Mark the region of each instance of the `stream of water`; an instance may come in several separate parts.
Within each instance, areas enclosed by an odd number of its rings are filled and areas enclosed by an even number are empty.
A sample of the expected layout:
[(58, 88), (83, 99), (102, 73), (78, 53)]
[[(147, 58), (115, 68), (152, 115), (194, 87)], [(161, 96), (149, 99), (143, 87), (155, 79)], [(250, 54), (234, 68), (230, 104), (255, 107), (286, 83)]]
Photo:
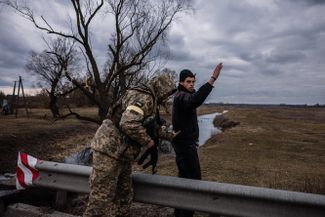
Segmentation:
[(211, 136), (221, 132), (222, 131), (215, 127), (214, 128), (213, 121), (216, 115), (220, 115), (226, 112), (225, 110), (223, 113), (213, 113), (205, 115), (202, 115), (198, 116), (198, 123), (200, 132), (199, 133), (199, 146), (203, 145)]

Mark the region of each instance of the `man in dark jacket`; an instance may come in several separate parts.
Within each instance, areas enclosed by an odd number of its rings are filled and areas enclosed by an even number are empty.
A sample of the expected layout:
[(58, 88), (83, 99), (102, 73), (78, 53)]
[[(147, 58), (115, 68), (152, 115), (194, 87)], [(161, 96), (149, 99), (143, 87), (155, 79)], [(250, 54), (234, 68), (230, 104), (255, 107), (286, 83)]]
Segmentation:
[[(180, 72), (178, 90), (174, 96), (172, 117), (173, 131), (180, 132), (177, 136), (173, 138), (172, 144), (176, 154), (176, 162), (178, 169), (179, 177), (184, 178), (196, 179), (201, 180), (201, 172), (199, 160), (197, 152), (197, 143), (199, 136), (199, 132), (196, 109), (198, 107), (203, 103), (212, 90), (214, 83), (217, 79), (223, 66), (220, 62), (214, 70), (212, 75), (209, 80), (196, 91), (194, 90), (195, 76), (189, 69), (185, 69)], [(175, 217), (192, 217), (195, 212), (190, 211), (175, 209)]]

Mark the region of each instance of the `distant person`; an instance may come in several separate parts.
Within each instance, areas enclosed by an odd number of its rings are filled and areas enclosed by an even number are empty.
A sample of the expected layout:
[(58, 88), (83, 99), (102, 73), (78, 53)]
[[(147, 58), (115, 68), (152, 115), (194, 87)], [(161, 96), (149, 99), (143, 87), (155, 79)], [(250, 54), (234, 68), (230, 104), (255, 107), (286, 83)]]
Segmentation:
[(8, 100), (5, 98), (3, 98), (2, 105), (2, 113), (6, 115), (8, 115), (10, 111), (9, 112), (9, 107)]
[[(201, 180), (201, 173), (200, 164), (197, 152), (199, 133), (196, 108), (203, 104), (203, 103), (213, 88), (213, 85), (219, 76), (220, 72), (223, 67), (222, 63), (219, 63), (214, 70), (209, 80), (196, 91), (194, 90), (195, 80), (196, 82), (195, 75), (189, 69), (185, 69), (180, 72), (178, 90), (175, 94), (173, 104), (172, 123), (174, 132), (181, 132), (173, 138), (172, 144), (176, 154), (176, 162), (178, 169), (178, 176), (182, 178), (196, 179)], [(185, 210), (175, 209), (175, 217), (192, 217), (195, 212)]]
[[(90, 179), (90, 187), (91, 189), (86, 210), (82, 217), (130, 217), (130, 208), (133, 197), (132, 192), (131, 167), (132, 163), (139, 154), (141, 147), (145, 147), (151, 150), (155, 147), (155, 141), (149, 134), (144, 125), (147, 120), (158, 116), (159, 110), (157, 106), (164, 103), (174, 91), (176, 87), (176, 82), (170, 74), (162, 74), (152, 78), (147, 84), (139, 84), (135, 87), (130, 88), (122, 98), (120, 103), (116, 102), (117, 106), (112, 106), (113, 118), (104, 120), (97, 131), (91, 143), (91, 147), (93, 150), (93, 167)], [(163, 129), (168, 128), (161, 128), (160, 136), (170, 140), (177, 134)], [(156, 162), (152, 162), (153, 167)]]

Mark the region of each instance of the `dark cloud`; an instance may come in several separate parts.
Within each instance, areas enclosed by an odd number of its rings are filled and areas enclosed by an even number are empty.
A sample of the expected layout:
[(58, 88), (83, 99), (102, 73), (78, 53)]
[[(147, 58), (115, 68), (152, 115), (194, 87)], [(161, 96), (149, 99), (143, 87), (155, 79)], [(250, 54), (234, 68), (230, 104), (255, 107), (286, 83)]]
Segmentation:
[(0, 15), (1, 19), (0, 20), (0, 24), (1, 28), (7, 30), (5, 31), (0, 31), (0, 50), (2, 51), (0, 54), (0, 67), (9, 68), (17, 68), (22, 66), (23, 65), (21, 61), (26, 53), (30, 48), (28, 44), (27, 46), (24, 42), (23, 44), (24, 38), (19, 35), (13, 34), (12, 33), (14, 28), (8, 19)]
[[(324, 72), (325, 40), (325, 1), (309, 0), (286, 1), (274, 0), (267, 1), (235, 0), (192, 0), (196, 12), (179, 16), (176, 24), (171, 29), (167, 46), (160, 48), (163, 53), (168, 53), (169, 61), (165, 66), (178, 72), (185, 67), (189, 68), (198, 73), (198, 85), (206, 82), (218, 61), (224, 63), (224, 68), (215, 88), (208, 100), (213, 102), (272, 103), (325, 103), (325, 76)], [(1, 39), (0, 44), (0, 70), (1, 74), (0, 85), (10, 84), (10, 77), (16, 78), (23, 69), (24, 61), (29, 50), (41, 50), (39, 32), (26, 29), (17, 22), (17, 15), (10, 14), (2, 10), (0, 14), (0, 28), (8, 30), (0, 32)], [(54, 26), (69, 30), (66, 15), (68, 9), (66, 1), (42, 1), (42, 4), (30, 1), (36, 8), (37, 12), (46, 16)], [(101, 16), (92, 26), (92, 45), (95, 50), (96, 57), (100, 62), (104, 63), (107, 57), (107, 42), (111, 32), (108, 26), (109, 21), (103, 22)]]
[(264, 68), (259, 68), (261, 69), (260, 73), (262, 73), (264, 75), (269, 76), (264, 78), (266, 79), (269, 79), (273, 77), (278, 76), (282, 74), (284, 74), (284, 72), (280, 69), (278, 68), (281, 68), (275, 65), (266, 67), (263, 69)]
[(0, 87), (3, 86), (11, 86), (13, 83), (7, 80), (3, 80), (5, 79), (3, 78), (1, 79), (0, 80)]
[(184, 36), (183, 36), (179, 34), (173, 34), (172, 36), (171, 34), (166, 45), (168, 46), (169, 58), (169, 60), (174, 61), (186, 61), (191, 60), (191, 56), (190, 52), (186, 46), (184, 39)]
[(292, 0), (292, 3), (298, 3), (311, 6), (317, 5), (315, 6), (325, 4), (325, 1), (323, 0)]
[(191, 56), (189, 51), (185, 49), (179, 48), (181, 49), (174, 48), (172, 50), (171, 48), (170, 60), (175, 61), (186, 61), (193, 60)]
[(306, 55), (301, 51), (290, 51), (283, 49), (275, 49), (271, 51), (270, 54), (266, 55), (265, 60), (266, 62), (275, 63), (283, 63), (300, 61), (304, 59), (305, 59)]

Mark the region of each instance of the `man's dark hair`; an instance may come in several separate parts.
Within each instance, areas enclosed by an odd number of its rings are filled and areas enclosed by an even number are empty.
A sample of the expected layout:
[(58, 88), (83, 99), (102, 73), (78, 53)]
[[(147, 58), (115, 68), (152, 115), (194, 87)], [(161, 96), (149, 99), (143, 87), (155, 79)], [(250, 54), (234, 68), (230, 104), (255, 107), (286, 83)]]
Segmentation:
[(179, 82), (184, 82), (187, 77), (191, 77), (192, 78), (196, 76), (190, 71), (191, 70), (185, 69), (181, 71), (179, 77)]

